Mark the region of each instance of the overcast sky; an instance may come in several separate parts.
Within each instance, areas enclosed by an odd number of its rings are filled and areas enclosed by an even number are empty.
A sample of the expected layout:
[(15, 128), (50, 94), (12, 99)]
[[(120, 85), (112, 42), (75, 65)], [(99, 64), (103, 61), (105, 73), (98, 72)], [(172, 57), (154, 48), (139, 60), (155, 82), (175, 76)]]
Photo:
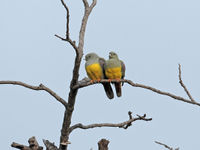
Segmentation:
[[(182, 77), (185, 84), (191, 92), (193, 98), (200, 102), (200, 94), (199, 90), (200, 76), (199, 62), (200, 50), (200, 2), (196, 0), (127, 0), (123, 1), (109, 0), (98, 0), (97, 4), (89, 18), (86, 32), (84, 54), (94, 52), (107, 59), (109, 51), (115, 51), (126, 64), (126, 78), (135, 82), (151, 86), (187, 98), (186, 94), (178, 82), (178, 63), (182, 64)], [(79, 90), (71, 124), (80, 123), (86, 124), (97, 123), (118, 123), (128, 119), (128, 111), (132, 111), (133, 115), (146, 113), (148, 117), (154, 118), (151, 122), (140, 121), (134, 122), (132, 126), (126, 130), (117, 128), (99, 128), (87, 130), (76, 129), (70, 136), (70, 150), (87, 150), (91, 148), (97, 150), (97, 142), (102, 138), (110, 139), (109, 150), (116, 150), (124, 149), (129, 150), (159, 150), (164, 148), (154, 143), (155, 140), (165, 143), (173, 147), (178, 147), (182, 150), (196, 150), (200, 148), (200, 116), (200, 107), (177, 101), (169, 97), (156, 94), (150, 91), (125, 84), (122, 90), (122, 97), (109, 100), (106, 96), (101, 85), (93, 85)], [(46, 0), (19, 0), (15, 1), (1, 0), (0, 5), (0, 66), (1, 70), (0, 80), (13, 80), (22, 81), (32, 85), (44, 84), (66, 99), (68, 95), (75, 53), (69, 44), (56, 38), (53, 34), (65, 35), (65, 11), (59, 0), (50, 1)], [(14, 85), (0, 85), (0, 137), (1, 149), (11, 150), (10, 144), (14, 141), (21, 144), (27, 144), (27, 139), (34, 135), (43, 147), (42, 139), (47, 139), (59, 146), (60, 131), (62, 124), (64, 110), (63, 106), (47, 93), (43, 91), (35, 91)], [(67, 0), (70, 11), (70, 35), (72, 39), (77, 41), (83, 12), (83, 4), (81, 0)], [(85, 78), (84, 61), (82, 61), (80, 72), (80, 79)]]

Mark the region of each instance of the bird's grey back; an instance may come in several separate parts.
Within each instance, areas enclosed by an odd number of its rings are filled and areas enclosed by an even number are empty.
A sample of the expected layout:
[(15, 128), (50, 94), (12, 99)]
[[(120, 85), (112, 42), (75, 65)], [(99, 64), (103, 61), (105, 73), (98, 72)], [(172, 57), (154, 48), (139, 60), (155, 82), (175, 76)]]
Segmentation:
[(121, 65), (121, 61), (118, 59), (113, 58), (108, 60), (107, 60), (105, 64), (105, 70), (107, 68), (111, 68), (120, 67)]

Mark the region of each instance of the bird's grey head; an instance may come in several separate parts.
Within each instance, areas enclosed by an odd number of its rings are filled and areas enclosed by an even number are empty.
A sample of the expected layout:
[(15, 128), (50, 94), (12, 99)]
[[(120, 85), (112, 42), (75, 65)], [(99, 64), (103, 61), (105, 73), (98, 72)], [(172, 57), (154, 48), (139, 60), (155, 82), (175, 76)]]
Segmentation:
[(114, 52), (112, 50), (109, 54), (109, 59), (116, 58), (118, 59), (118, 55)]
[(88, 53), (85, 57), (86, 62), (87, 61), (91, 59), (98, 59), (100, 57), (95, 53)]

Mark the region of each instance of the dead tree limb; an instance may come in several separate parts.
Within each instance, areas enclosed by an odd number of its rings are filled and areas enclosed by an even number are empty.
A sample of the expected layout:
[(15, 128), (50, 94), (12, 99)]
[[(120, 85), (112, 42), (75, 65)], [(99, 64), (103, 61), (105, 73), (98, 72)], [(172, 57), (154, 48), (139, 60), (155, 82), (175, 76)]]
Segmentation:
[(26, 88), (30, 88), (29, 89), (40, 91), (38, 90), (43, 90), (47, 92), (51, 95), (58, 101), (64, 105), (66, 108), (67, 106), (67, 102), (62, 98), (54, 92), (54, 91), (47, 87), (42, 84), (41, 84), (38, 86), (36, 86), (30, 85), (20, 81), (0, 81), (0, 84), (9, 84), (22, 86)]
[(109, 141), (105, 139), (101, 139), (98, 143), (98, 150), (108, 150), (108, 147)]
[[(137, 83), (134, 83), (133, 81), (126, 79), (117, 80), (113, 80), (111, 81), (112, 83), (117, 82), (122, 82), (127, 83), (132, 86), (134, 87), (138, 87), (153, 91), (154, 92), (159, 94), (168, 96), (174, 99), (188, 103), (200, 106), (200, 103), (196, 102), (192, 97), (188, 90), (184, 84), (181, 78), (181, 67), (179, 63), (179, 82), (184, 89), (186, 93), (190, 99), (187, 99), (168, 92), (162, 91), (153, 87)], [(90, 79), (86, 78), (85, 78), (81, 80), (73, 87), (73, 89), (77, 89), (89, 86), (95, 84), (101, 83), (110, 82), (110, 80), (104, 79), (103, 78), (100, 82), (98, 81), (90, 82)]]
[(69, 18), (70, 16), (69, 9), (65, 3), (64, 0), (61, 0), (61, 2), (65, 9), (67, 14), (66, 15), (66, 33), (65, 38), (62, 37), (56, 34), (55, 35), (56, 37), (64, 41), (65, 41), (69, 42), (74, 49), (77, 55), (78, 55), (78, 47), (76, 46), (76, 42), (72, 40), (71, 39), (69, 33), (70, 35), (69, 28)]
[(71, 123), (72, 115), (74, 108), (74, 106), (78, 89), (73, 89), (74, 86), (78, 83), (79, 73), (80, 66), (83, 54), (84, 39), (86, 27), (89, 15), (96, 4), (96, 0), (93, 0), (91, 5), (88, 4), (87, 0), (82, 0), (85, 8), (84, 11), (84, 16), (83, 16), (79, 34), (79, 42), (77, 47), (75, 43), (75, 42), (72, 41), (69, 36), (69, 26), (68, 28), (69, 22), (69, 11), (66, 4), (65, 4), (63, 0), (61, 0), (62, 4), (65, 8), (67, 12), (66, 18), (67, 18), (66, 38), (63, 38), (57, 35), (55, 36), (63, 40), (69, 42), (75, 50), (76, 54), (73, 71), (73, 73), (70, 85), (70, 90), (68, 98), (68, 105), (66, 110), (65, 110), (62, 128), (61, 130), (60, 143), (59, 149), (62, 150), (66, 150), (67, 148), (69, 136), (69, 130)]
[(181, 66), (179, 63), (179, 82), (185, 91), (188, 96), (192, 102), (196, 102), (195, 101), (192, 97), (190, 93), (184, 84), (181, 77)]
[[(153, 87), (137, 83), (134, 83), (133, 81), (126, 79), (123, 79), (119, 80), (112, 80), (112, 83), (119, 82), (119, 81), (122, 82), (126, 83), (134, 87), (138, 87), (153, 91), (154, 92), (159, 94), (168, 96), (174, 99), (182, 101), (188, 103), (200, 106), (200, 103), (194, 102), (190, 100), (174, 94), (168, 92), (162, 91)], [(89, 80), (88, 82), (88, 78), (85, 78), (80, 81), (79, 82), (78, 84), (73, 87), (74, 89), (86, 87), (94, 84), (104, 83), (106, 82), (110, 82), (110, 80), (104, 79), (103, 78), (100, 82), (94, 81), (92, 84)]]
[(63, 5), (66, 10), (67, 15), (66, 16), (66, 39), (69, 39), (69, 17), (70, 17), (69, 13), (69, 9), (65, 3), (64, 0), (61, 0), (62, 5)]
[(131, 123), (138, 120), (149, 121), (153, 120), (151, 119), (153, 118), (146, 118), (146, 114), (142, 115), (144, 116), (136, 115), (138, 116), (137, 118), (133, 118), (131, 115), (131, 118), (129, 114), (130, 119), (124, 122), (118, 123), (97, 123), (88, 125), (84, 125), (80, 123), (74, 125), (70, 127), (69, 131), (70, 133), (74, 130), (78, 128), (83, 129), (88, 129), (100, 127), (117, 127), (121, 128), (126, 129), (132, 125)]
[(13, 142), (11, 145), (12, 147), (22, 150), (43, 150), (43, 147), (39, 146), (39, 145), (35, 137), (34, 136), (30, 138), (29, 137), (28, 144), (29, 142), (29, 146), (27, 146)]
[(170, 147), (167, 145), (157, 141), (155, 141), (155, 143), (161, 145), (170, 150), (179, 150), (179, 148), (178, 148), (172, 149), (174, 148)]

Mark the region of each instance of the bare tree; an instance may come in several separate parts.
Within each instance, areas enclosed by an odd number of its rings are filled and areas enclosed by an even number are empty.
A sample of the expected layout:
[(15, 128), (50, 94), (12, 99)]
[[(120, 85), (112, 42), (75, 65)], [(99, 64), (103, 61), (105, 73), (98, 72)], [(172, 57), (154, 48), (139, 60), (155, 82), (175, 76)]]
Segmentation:
[[(97, 123), (86, 125), (81, 124), (83, 123), (78, 123), (74, 125), (71, 125), (72, 116), (74, 108), (76, 101), (76, 97), (79, 90), (84, 87), (90, 86), (93, 84), (98, 84), (99, 82), (95, 82), (91, 83), (89, 79), (85, 78), (79, 81), (79, 70), (83, 55), (84, 40), (87, 22), (90, 14), (95, 6), (98, 0), (93, 0), (90, 5), (87, 0), (82, 0), (84, 7), (84, 14), (83, 16), (79, 34), (79, 38), (78, 42), (72, 40), (70, 36), (69, 19), (70, 15), (68, 7), (64, 1), (65, 0), (60, 0), (65, 9), (66, 13), (66, 33), (65, 37), (60, 36), (58, 35), (54, 35), (58, 38), (69, 43), (73, 47), (76, 54), (74, 62), (72, 79), (71, 79), (69, 95), (67, 100), (61, 97), (52, 90), (41, 83), (39, 86), (35, 86), (24, 83), (20, 81), (0, 81), (0, 84), (10, 84), (22, 86), (30, 89), (39, 91), (40, 90), (46, 91), (48, 93), (52, 96), (65, 107), (64, 117), (63, 120), (60, 138), (60, 144), (58, 147), (53, 143), (52, 143), (47, 140), (43, 140), (47, 150), (67, 150), (68, 144), (70, 144), (69, 137), (72, 131), (76, 129), (87, 129), (101, 127), (116, 127), (126, 129), (131, 126), (133, 122), (138, 120), (149, 121), (153, 118), (146, 118), (146, 114), (142, 115), (136, 115), (136, 117), (133, 117), (130, 111), (128, 113), (129, 119), (123, 122), (117, 123)], [(168, 96), (173, 99), (192, 104), (200, 106), (200, 103), (196, 102), (192, 97), (190, 93), (184, 84), (181, 77), (181, 65), (179, 65), (179, 82), (185, 91), (189, 98), (189, 99), (178, 96), (174, 94), (168, 92), (162, 91), (153, 87), (137, 83), (132, 82), (131, 80), (126, 79), (120, 80), (122, 81), (117, 80), (113, 80), (112, 83), (117, 82), (124, 82), (134, 87), (138, 87), (146, 89), (159, 94)], [(19, 149), (26, 150), (41, 150), (43, 147), (39, 146), (34, 136), (29, 139), (29, 146), (21, 145), (13, 142), (11, 146)], [(99, 147), (99, 150), (107, 150), (109, 141), (103, 139), (98, 143)], [(109, 80), (104, 79), (99, 83), (110, 82)]]

